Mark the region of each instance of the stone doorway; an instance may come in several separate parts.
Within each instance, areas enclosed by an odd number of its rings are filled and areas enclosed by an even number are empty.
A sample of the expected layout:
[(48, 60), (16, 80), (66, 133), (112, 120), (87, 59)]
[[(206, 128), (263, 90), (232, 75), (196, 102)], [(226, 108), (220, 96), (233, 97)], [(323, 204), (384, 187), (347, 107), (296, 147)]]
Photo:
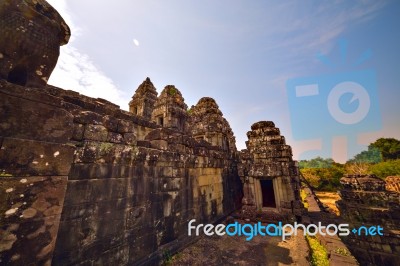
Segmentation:
[(274, 189), (273, 180), (260, 180), (261, 189), (262, 193), (262, 207), (267, 207), (276, 208), (275, 194)]

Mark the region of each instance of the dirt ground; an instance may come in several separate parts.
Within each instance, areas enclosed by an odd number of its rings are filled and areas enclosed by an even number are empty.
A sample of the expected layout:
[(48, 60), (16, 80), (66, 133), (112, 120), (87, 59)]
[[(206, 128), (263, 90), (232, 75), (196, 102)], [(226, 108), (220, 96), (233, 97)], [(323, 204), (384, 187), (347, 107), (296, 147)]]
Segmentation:
[(340, 200), (340, 197), (338, 193), (336, 192), (315, 192), (316, 195), (322, 203), (328, 206), (331, 211), (337, 215), (340, 213), (337, 207), (336, 206), (336, 201)]
[(165, 265), (253, 265), (251, 266), (262, 265), (274, 266), (277, 265), (309, 265), (307, 258), (309, 251), (308, 245), (303, 235), (299, 233), (297, 236), (293, 236), (285, 241), (281, 241), (281, 237), (261, 236), (257, 236), (247, 242), (243, 236), (201, 236), (201, 239), (194, 244), (180, 252), (167, 261)]

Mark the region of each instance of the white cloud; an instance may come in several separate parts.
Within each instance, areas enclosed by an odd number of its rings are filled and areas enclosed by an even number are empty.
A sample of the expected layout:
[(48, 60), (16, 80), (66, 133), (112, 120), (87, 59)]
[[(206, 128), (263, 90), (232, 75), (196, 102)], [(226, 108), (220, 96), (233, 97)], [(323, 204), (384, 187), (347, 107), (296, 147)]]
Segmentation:
[[(62, 47), (61, 46), (60, 56), (57, 65), (52, 74), (49, 80), (49, 84), (65, 89), (74, 90), (84, 95), (96, 98), (102, 98), (119, 105), (121, 108), (126, 110), (128, 107), (128, 101), (123, 96), (123, 92), (117, 88), (113, 81), (102, 72), (93, 62), (88, 55), (81, 52), (76, 48), (73, 45), (74, 38), (71, 38), (70, 43)], [(61, 15), (70, 27), (72, 32), (72, 36), (81, 35), (82, 33), (81, 29), (74, 24), (68, 11), (66, 0), (47, 0)]]
[(119, 105), (123, 109), (127, 109), (128, 105), (127, 100), (123, 97), (123, 93), (116, 87), (112, 80), (102, 73), (94, 64), (87, 55), (81, 53), (74, 47), (67, 46), (62, 48), (62, 52), (56, 68), (53, 72), (49, 81), (50, 84), (66, 89), (70, 89), (91, 97), (102, 98)]

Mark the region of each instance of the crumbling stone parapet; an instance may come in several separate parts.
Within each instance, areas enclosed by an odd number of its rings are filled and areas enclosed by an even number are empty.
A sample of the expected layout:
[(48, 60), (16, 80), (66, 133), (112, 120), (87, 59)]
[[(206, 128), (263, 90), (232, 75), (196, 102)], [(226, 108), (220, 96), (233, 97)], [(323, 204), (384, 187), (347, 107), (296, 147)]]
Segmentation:
[(355, 190), (355, 191), (359, 190), (368, 191), (384, 191), (385, 189), (385, 182), (381, 179), (374, 175), (345, 175), (345, 176), (341, 178), (340, 182), (342, 185), (344, 189)]

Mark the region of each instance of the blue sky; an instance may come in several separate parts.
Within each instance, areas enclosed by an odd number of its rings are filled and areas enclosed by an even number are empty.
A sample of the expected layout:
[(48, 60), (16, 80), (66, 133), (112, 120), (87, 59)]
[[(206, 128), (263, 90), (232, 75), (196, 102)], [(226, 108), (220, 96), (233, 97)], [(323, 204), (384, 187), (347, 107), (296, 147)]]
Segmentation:
[[(399, 105), (400, 93), (400, 30), (400, 1), (177, 1), (143, 1), (119, 0), (110, 5), (109, 1), (51, 0), (51, 4), (58, 9), (72, 29), (73, 39), (63, 48), (59, 63), (48, 83), (67, 89), (72, 89), (93, 97), (102, 97), (120, 105), (122, 109), (127, 109), (131, 97), (138, 86), (146, 77), (150, 77), (159, 92), (168, 84), (173, 84), (181, 91), (188, 106), (194, 105), (203, 96), (214, 97), (235, 133), (238, 149), (245, 148), (246, 134), (252, 123), (262, 120), (273, 120), (286, 138), (288, 144), (292, 146), (296, 160), (319, 155), (332, 157), (338, 161), (345, 161), (366, 146), (346, 149), (346, 143), (367, 144), (380, 137), (394, 137), (400, 139)], [(318, 139), (298, 140), (293, 132), (286, 83), (290, 78), (331, 76), (371, 68), (376, 74), (376, 88), (378, 96), (382, 126), (372, 132), (358, 132), (350, 139), (347, 132), (335, 132), (334, 138), (322, 134)], [(359, 66), (354, 67), (353, 63), (369, 48), (373, 56)], [(339, 43), (342, 39), (347, 41), (347, 56), (343, 64), (339, 64), (341, 59)], [(326, 66), (315, 56), (320, 53), (325, 55), (339, 67)], [(310, 116), (318, 116), (320, 112), (310, 109)], [(309, 126), (304, 129), (318, 131), (318, 127)], [(322, 140), (328, 140), (326, 146), (322, 145)]]

